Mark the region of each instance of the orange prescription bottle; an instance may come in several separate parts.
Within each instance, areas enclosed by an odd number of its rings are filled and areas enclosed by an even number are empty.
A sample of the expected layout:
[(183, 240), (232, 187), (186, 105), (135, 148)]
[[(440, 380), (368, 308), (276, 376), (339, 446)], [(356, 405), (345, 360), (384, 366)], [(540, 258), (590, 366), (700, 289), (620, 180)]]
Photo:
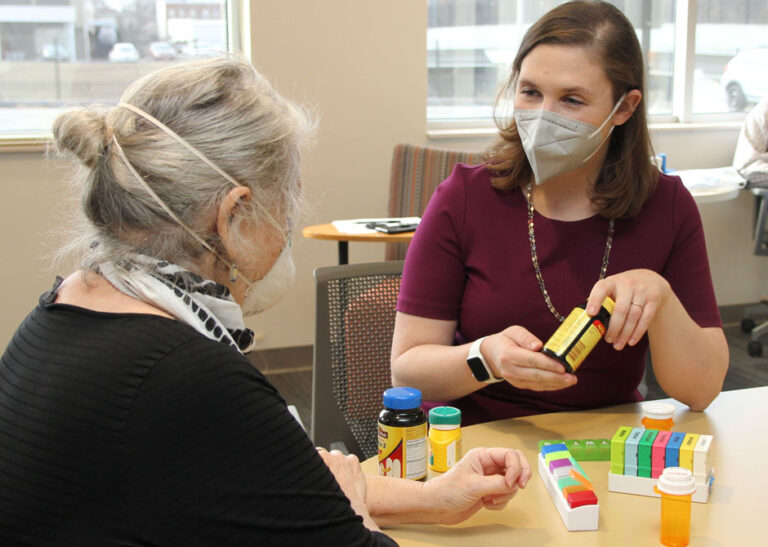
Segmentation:
[(641, 423), (647, 429), (652, 429), (670, 431), (674, 425), (673, 416), (675, 411), (675, 407), (672, 403), (658, 402), (651, 402), (642, 404), (643, 416)]
[(661, 497), (661, 517), (660, 540), (663, 545), (674, 547), (683, 547), (689, 545), (690, 535), (691, 498), (696, 489), (694, 478), (690, 470), (678, 467), (669, 467), (664, 469), (654, 489)]
[(460, 423), (461, 419), (461, 410), (448, 406), (434, 407), (429, 412), (429, 442), (430, 446), (429, 465), (430, 469), (439, 472), (444, 472), (451, 468), (462, 456)]

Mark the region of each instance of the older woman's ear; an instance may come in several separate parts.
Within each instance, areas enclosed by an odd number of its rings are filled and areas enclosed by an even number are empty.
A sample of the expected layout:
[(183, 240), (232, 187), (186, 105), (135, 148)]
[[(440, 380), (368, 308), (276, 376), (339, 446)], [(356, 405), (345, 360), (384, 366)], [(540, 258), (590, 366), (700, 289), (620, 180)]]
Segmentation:
[(232, 248), (232, 242), (230, 241), (231, 229), (230, 225), (234, 214), (234, 210), (241, 201), (245, 202), (250, 200), (251, 196), (251, 191), (248, 187), (242, 186), (238, 186), (231, 189), (224, 198), (219, 206), (217, 215), (216, 228), (217, 232), (226, 251), (229, 256), (233, 256), (233, 254), (236, 250)]

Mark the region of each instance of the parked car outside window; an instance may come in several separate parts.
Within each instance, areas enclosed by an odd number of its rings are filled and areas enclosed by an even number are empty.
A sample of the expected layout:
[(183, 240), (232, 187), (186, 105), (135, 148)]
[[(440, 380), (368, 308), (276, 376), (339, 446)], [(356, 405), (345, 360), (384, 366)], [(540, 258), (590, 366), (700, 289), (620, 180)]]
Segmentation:
[(730, 111), (743, 111), (749, 104), (756, 103), (764, 96), (768, 96), (768, 47), (743, 49), (728, 62), (724, 70), (720, 83), (726, 94)]
[(181, 52), (183, 57), (205, 57), (221, 55), (226, 52), (226, 48), (220, 45), (207, 43), (203, 41), (196, 41), (192, 42), (188, 42), (183, 45)]
[(139, 59), (139, 53), (135, 46), (131, 43), (119, 42), (114, 45), (108, 56), (110, 62), (137, 62)]
[(168, 42), (164, 42), (152, 42), (149, 47), (149, 55), (156, 60), (172, 60), (177, 58), (177, 53), (175, 48)]
[(42, 59), (47, 60), (69, 60), (70, 58), (67, 48), (62, 45), (58, 44), (45, 44), (42, 49)]

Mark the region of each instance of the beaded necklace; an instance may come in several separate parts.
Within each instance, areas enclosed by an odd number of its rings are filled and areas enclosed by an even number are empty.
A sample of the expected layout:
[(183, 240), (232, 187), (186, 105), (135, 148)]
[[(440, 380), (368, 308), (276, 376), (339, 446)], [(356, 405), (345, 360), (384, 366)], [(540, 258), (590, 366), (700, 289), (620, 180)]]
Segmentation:
[[(526, 195), (528, 211), (528, 230), (532, 261), (536, 277), (541, 292), (547, 306), (550, 311), (559, 322), (564, 321), (564, 316), (559, 314), (552, 303), (544, 282), (537, 257), (534, 229), (534, 210), (532, 194), (532, 185), (530, 181), (526, 187)], [(602, 264), (599, 276), (599, 280), (605, 278), (608, 265), (614, 231), (614, 219), (610, 219), (608, 232)]]

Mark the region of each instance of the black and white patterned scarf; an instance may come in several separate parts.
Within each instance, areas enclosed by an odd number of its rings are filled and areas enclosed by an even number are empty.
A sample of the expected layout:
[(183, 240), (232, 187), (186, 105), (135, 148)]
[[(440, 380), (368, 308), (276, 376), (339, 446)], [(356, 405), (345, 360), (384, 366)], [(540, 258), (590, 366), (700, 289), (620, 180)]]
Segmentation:
[(241, 309), (232, 297), (228, 288), (166, 261), (160, 261), (144, 255), (135, 254), (128, 259), (119, 263), (107, 262), (99, 264), (99, 272), (117, 289), (127, 295), (155, 306), (190, 326), (208, 338), (230, 345), (242, 353), (250, 352), (254, 343), (253, 332), (245, 326)]

